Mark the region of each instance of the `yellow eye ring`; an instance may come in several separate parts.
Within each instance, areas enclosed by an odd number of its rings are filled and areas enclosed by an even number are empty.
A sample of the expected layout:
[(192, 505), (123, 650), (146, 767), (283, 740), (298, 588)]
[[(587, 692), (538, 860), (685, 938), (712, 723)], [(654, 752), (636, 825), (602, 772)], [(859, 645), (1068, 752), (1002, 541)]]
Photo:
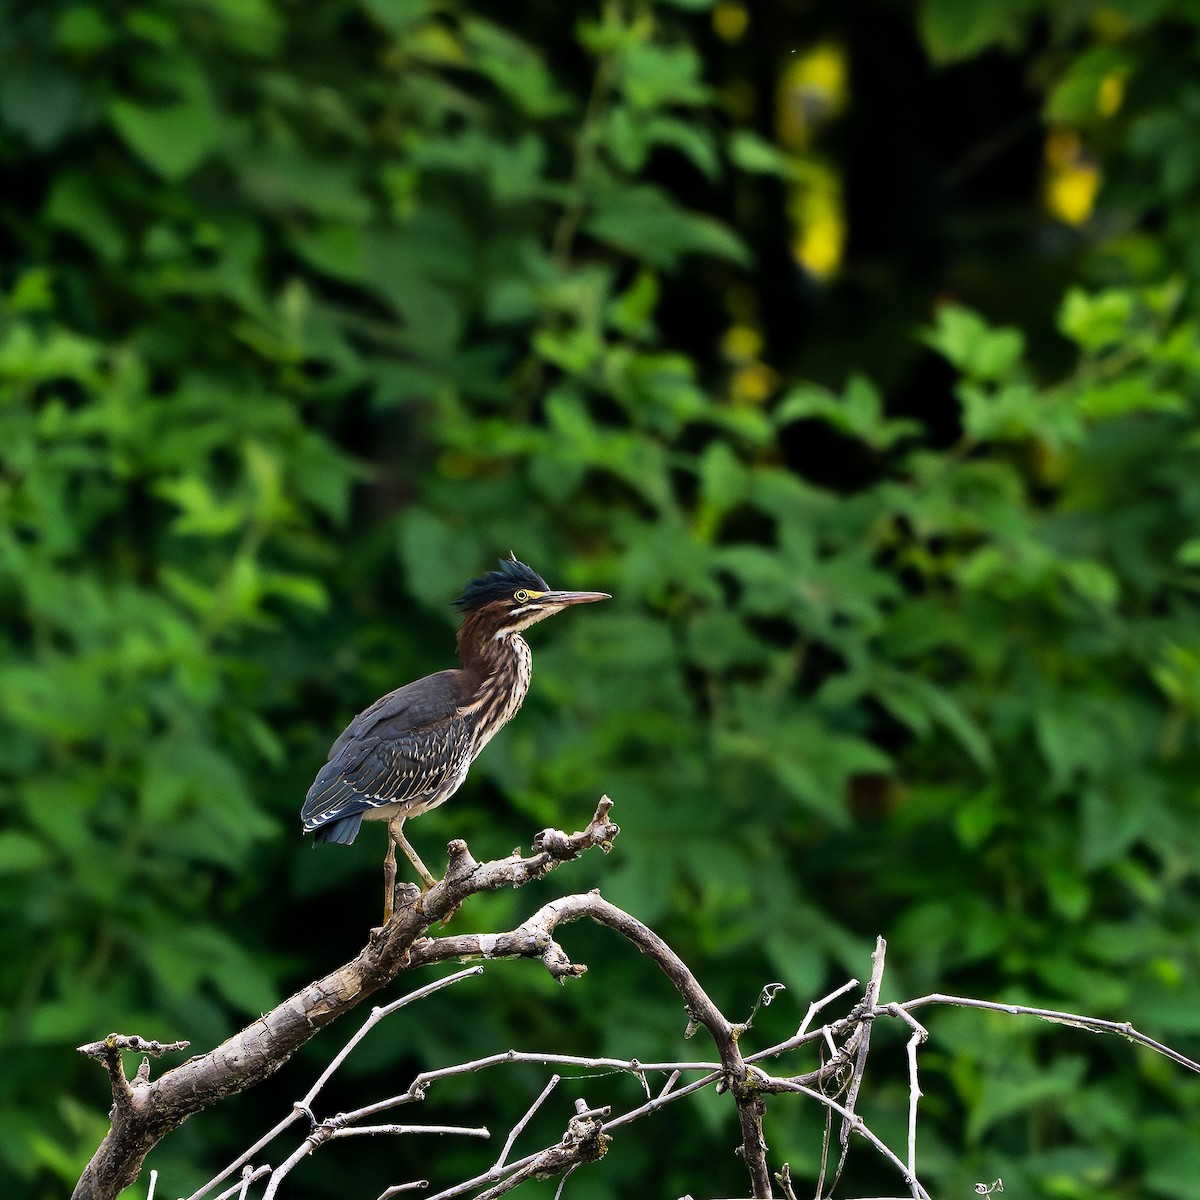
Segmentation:
[(527, 590), (522, 589), (514, 592), (514, 600), (519, 603), (523, 603), (529, 599), (529, 594)]

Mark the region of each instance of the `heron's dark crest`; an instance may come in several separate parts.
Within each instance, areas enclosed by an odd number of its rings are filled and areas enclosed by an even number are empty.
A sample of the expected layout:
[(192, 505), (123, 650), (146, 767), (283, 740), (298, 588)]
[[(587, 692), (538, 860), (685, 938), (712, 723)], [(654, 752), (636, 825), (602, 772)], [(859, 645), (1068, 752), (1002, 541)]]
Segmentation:
[(513, 557), (499, 560), (500, 570), (490, 572), (469, 582), (458, 597), (453, 601), (454, 606), (462, 612), (474, 609), (496, 600), (511, 598), (515, 589), (523, 588), (541, 593), (549, 592), (549, 586), (535, 570)]

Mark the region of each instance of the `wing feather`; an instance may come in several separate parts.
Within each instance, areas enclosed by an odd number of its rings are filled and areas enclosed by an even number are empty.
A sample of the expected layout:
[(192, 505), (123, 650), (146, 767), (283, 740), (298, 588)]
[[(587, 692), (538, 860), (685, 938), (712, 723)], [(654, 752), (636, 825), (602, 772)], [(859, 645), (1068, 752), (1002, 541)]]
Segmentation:
[(431, 797), (461, 777), (464, 759), (469, 752), (469, 733), (465, 721), (458, 716), (457, 671), (445, 671), (389, 693), (354, 718), (332, 747), (328, 758), (309, 790), (300, 814), (305, 832), (313, 832), (327, 824), (386, 805)]

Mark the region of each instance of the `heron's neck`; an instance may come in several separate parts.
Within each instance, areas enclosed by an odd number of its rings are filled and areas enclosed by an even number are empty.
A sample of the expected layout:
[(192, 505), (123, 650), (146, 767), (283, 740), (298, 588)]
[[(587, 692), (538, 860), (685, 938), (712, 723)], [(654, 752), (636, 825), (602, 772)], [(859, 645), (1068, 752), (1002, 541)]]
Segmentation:
[(476, 753), (520, 709), (529, 687), (532, 668), (532, 655), (528, 645), (518, 632), (506, 633), (497, 636), (492, 632), (477, 636), (482, 631), (469, 629), (470, 617), (459, 629), (458, 646), (460, 659), (468, 687), (469, 698), (461, 711), (478, 713)]
[(497, 633), (475, 615), (470, 613), (459, 627), (457, 638), (458, 655), (464, 671), (478, 683), (492, 676), (505, 676), (512, 672), (525, 674), (527, 684), (532, 652), (524, 639), (516, 632)]

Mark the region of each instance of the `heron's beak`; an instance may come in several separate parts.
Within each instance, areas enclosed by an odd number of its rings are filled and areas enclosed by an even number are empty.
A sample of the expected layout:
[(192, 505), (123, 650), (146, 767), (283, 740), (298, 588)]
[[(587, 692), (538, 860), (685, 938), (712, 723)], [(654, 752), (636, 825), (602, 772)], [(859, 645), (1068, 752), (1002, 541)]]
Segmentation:
[(608, 594), (599, 592), (549, 591), (538, 598), (540, 603), (566, 606), (580, 604), (591, 603), (613, 598)]

